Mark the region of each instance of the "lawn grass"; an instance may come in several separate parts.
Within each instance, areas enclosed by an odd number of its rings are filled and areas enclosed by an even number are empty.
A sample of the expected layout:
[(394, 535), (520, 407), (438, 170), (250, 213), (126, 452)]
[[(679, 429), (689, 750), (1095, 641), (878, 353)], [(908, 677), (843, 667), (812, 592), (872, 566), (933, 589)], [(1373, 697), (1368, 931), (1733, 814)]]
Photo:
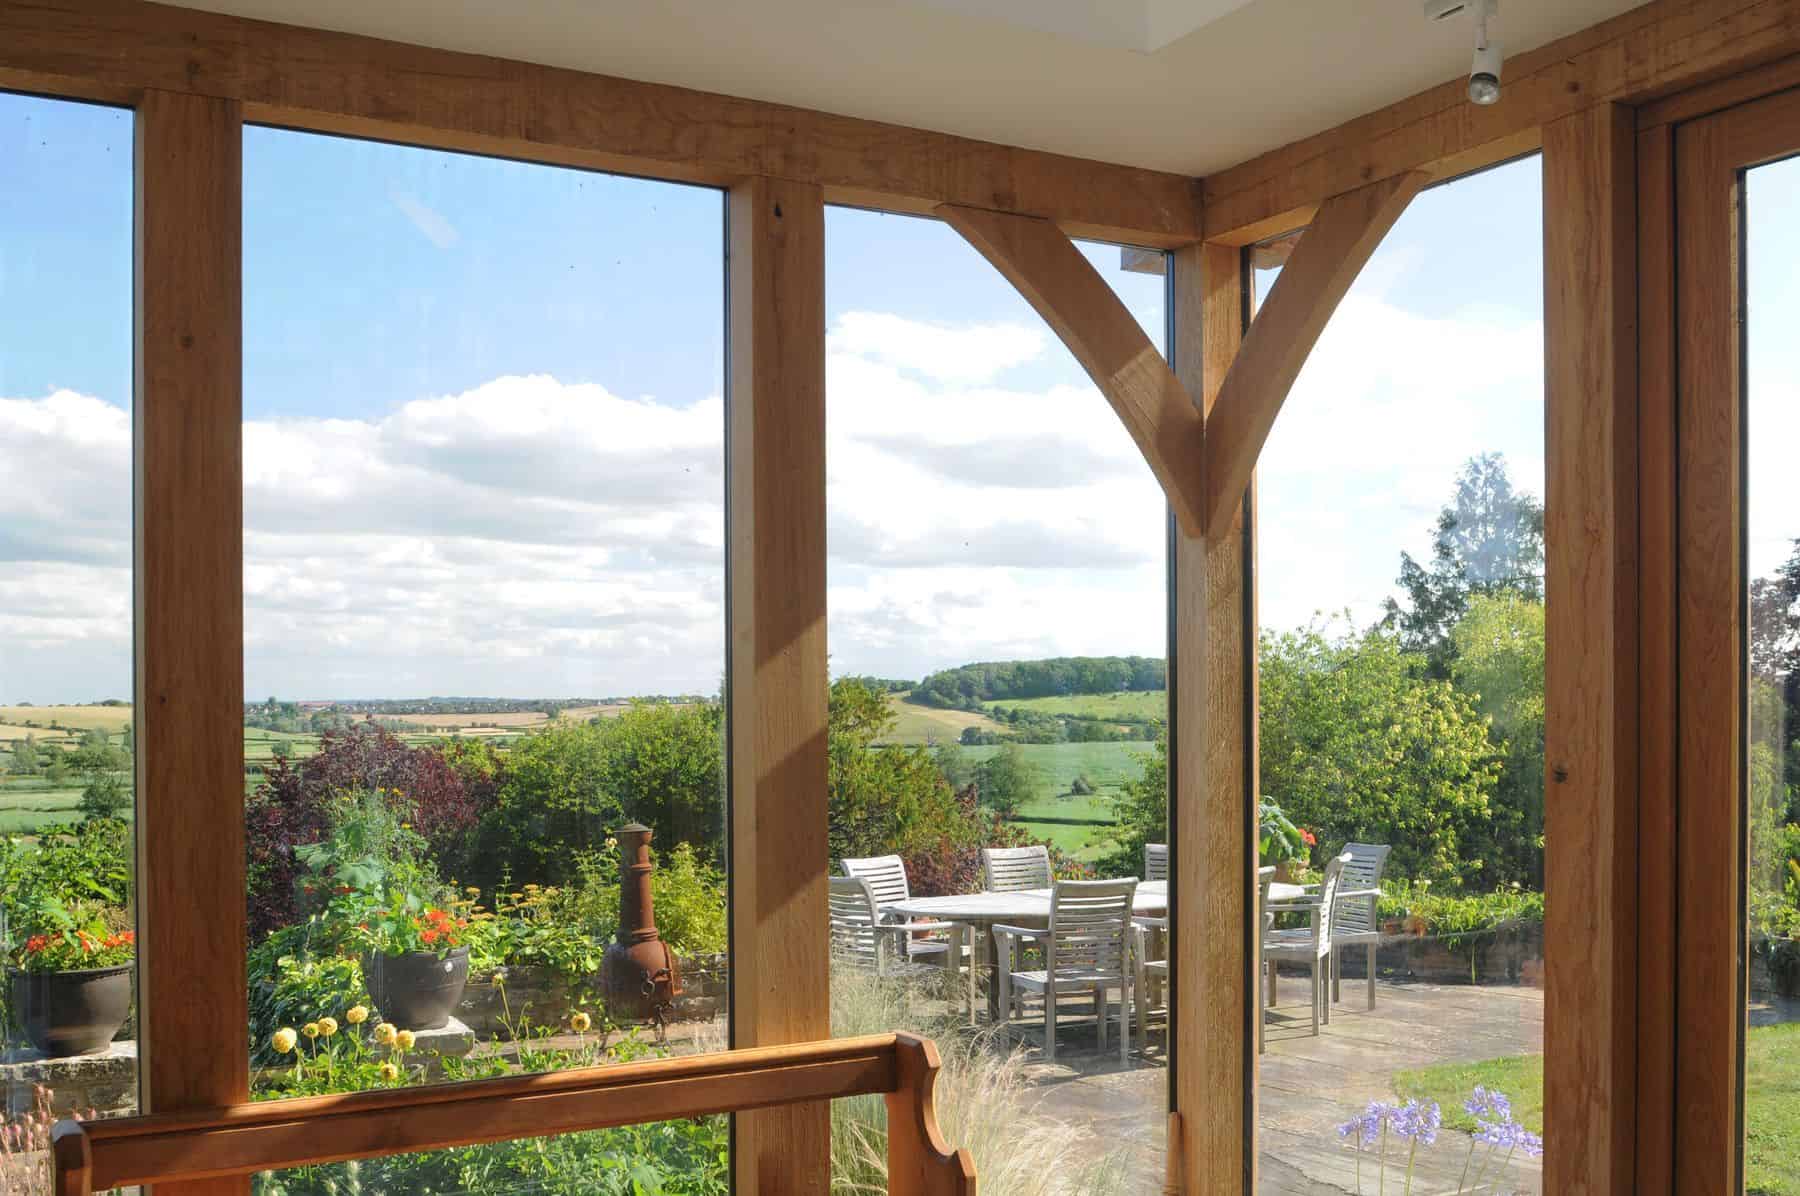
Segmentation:
[(1073, 858), (1085, 863), (1090, 863), (1112, 852), (1116, 846), (1109, 827), (1105, 826), (1037, 822), (1020, 820), (1013, 823), (1031, 836), (1034, 841), (1050, 843)]
[(1167, 695), (1165, 690), (1150, 691), (1124, 691), (1105, 694), (1074, 694), (1025, 699), (1002, 699), (983, 703), (989, 709), (1001, 707), (1025, 709), (1047, 714), (1070, 715), (1104, 720), (1119, 719), (1131, 721), (1167, 720)]
[[(1800, 1022), (1750, 1028), (1746, 1040), (1746, 1196), (1800, 1196)], [(1439, 1102), (1445, 1127), (1472, 1131), (1475, 1123), (1462, 1108), (1462, 1102), (1476, 1084), (1503, 1091), (1511, 1100), (1516, 1118), (1534, 1132), (1543, 1132), (1543, 1056), (1523, 1055), (1469, 1063), (1447, 1063), (1395, 1074), (1391, 1081), (1398, 1096)]]
[(1543, 1133), (1543, 1059), (1539, 1053), (1478, 1061), (1443, 1063), (1421, 1069), (1396, 1072), (1391, 1080), (1398, 1097), (1439, 1103), (1445, 1127), (1472, 1133), (1477, 1129), (1476, 1120), (1463, 1109), (1463, 1102), (1476, 1086), (1504, 1093), (1511, 1103), (1515, 1119), (1537, 1134)]

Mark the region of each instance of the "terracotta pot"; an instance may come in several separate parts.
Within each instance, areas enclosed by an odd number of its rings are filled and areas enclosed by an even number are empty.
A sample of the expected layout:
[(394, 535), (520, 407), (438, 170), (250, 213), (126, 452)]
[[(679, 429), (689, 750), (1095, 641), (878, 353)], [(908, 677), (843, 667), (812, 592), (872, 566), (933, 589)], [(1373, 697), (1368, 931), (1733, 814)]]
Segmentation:
[(401, 1030), (432, 1030), (444, 1027), (461, 998), (468, 980), (468, 947), (459, 947), (442, 957), (432, 952), (409, 952), (397, 955), (371, 953), (363, 958), (364, 977), (371, 996), (383, 1018)]
[(15, 1013), (33, 1047), (49, 1057), (64, 1057), (104, 1052), (129, 1016), (132, 996), (132, 964), (114, 967), (63, 972), (10, 972), (11, 996)]

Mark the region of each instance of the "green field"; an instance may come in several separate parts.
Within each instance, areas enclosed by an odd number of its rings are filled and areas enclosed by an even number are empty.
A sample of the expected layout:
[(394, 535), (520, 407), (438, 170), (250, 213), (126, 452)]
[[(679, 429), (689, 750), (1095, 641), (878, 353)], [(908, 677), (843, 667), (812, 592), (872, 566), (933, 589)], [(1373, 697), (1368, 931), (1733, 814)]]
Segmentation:
[[(1122, 782), (1142, 774), (1141, 758), (1152, 746), (1143, 742), (1020, 744), (1026, 759), (1039, 767), (1046, 781), (1040, 798), (1022, 806), (1015, 822), (1034, 837), (1047, 841), (1084, 862), (1096, 859), (1112, 851), (1114, 814), (1111, 799), (1119, 794)], [(1095, 795), (1075, 796), (1069, 792), (1075, 777), (1085, 775), (1098, 789)], [(970, 761), (982, 761), (1003, 749), (997, 745), (964, 748)]]
[(1167, 720), (1167, 693), (1162, 690), (1150, 691), (1129, 691), (1106, 694), (1076, 694), (1024, 699), (991, 701), (983, 704), (990, 710), (1001, 707), (1024, 709), (1051, 715), (1065, 715), (1102, 720), (1125, 720), (1130, 721)]
[(78, 808), (86, 781), (71, 779), (55, 784), (38, 777), (9, 778), (0, 783), (0, 834), (33, 834), (53, 824), (78, 822), (82, 818)]

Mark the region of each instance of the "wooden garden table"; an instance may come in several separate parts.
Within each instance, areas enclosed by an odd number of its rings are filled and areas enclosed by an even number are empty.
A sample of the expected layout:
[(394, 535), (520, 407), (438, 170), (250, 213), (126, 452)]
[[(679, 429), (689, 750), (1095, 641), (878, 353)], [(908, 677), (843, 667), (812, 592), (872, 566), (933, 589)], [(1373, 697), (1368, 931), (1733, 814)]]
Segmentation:
[[(984, 892), (933, 897), (916, 897), (882, 907), (911, 919), (955, 922), (969, 927), (973, 940), (970, 950), (971, 985), (978, 965), (989, 971), (988, 1002), (990, 1020), (999, 1020), (998, 989), (994, 974), (996, 956), (991, 927), (1000, 923), (1033, 927), (1048, 926), (1051, 906), (1051, 888), (1039, 888), (1001, 892)], [(1134, 896), (1133, 915), (1144, 917), (1166, 916), (1168, 911), (1167, 881), (1140, 881)]]

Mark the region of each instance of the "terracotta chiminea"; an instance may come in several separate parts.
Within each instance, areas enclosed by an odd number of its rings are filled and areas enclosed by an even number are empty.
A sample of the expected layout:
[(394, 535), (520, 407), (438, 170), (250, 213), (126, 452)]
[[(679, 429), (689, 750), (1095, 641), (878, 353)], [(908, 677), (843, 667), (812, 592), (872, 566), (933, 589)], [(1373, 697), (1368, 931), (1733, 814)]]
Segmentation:
[(608, 1010), (615, 1019), (652, 1019), (662, 1026), (673, 1010), (674, 998), (681, 993), (676, 959), (661, 939), (654, 923), (650, 842), (654, 831), (635, 821), (616, 832), (621, 852), (621, 886), (620, 921), (615, 940), (604, 953), (602, 972)]

